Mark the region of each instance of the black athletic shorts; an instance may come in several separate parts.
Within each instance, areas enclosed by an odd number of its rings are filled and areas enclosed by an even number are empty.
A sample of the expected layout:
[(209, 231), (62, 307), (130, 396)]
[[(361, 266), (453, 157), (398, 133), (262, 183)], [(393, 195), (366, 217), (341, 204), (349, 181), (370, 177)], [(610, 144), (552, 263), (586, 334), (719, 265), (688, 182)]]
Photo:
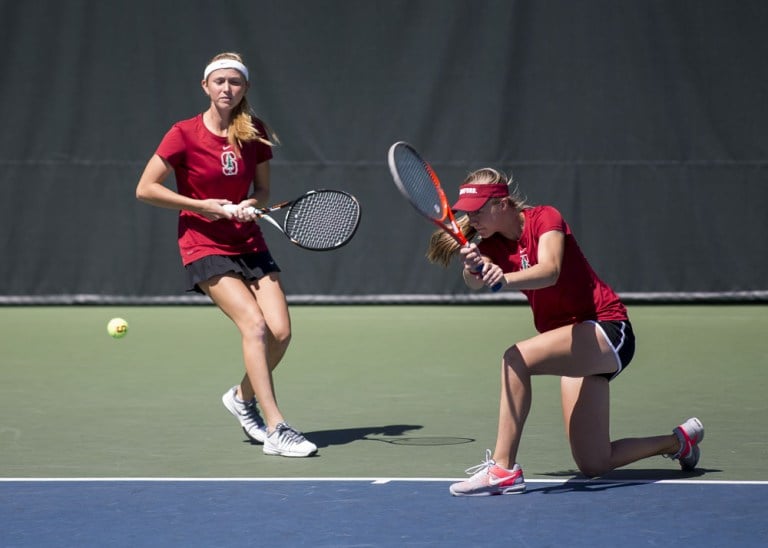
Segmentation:
[(600, 329), (612, 348), (617, 362), (617, 370), (613, 373), (609, 373), (601, 375), (610, 380), (619, 375), (629, 364), (634, 356), (635, 348), (635, 338), (631, 323), (627, 320), (623, 321), (590, 321), (600, 328)]
[(273, 272), (280, 272), (280, 269), (268, 251), (255, 253), (229, 256), (225, 255), (213, 255), (205, 257), (186, 265), (187, 291), (204, 294), (197, 283), (228, 273), (240, 274), (245, 280), (257, 280)]

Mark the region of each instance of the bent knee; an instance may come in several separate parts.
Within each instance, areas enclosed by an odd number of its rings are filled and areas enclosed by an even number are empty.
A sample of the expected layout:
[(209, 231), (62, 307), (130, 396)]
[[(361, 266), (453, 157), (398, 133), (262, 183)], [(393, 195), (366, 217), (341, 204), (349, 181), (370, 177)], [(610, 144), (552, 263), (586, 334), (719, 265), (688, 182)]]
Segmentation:
[(283, 346), (287, 346), (290, 342), (292, 337), (292, 333), (290, 327), (283, 328), (279, 328), (271, 332), (276, 343)]
[(612, 468), (609, 460), (600, 459), (580, 460), (576, 459), (576, 463), (579, 470), (585, 477), (592, 478), (601, 476), (612, 470)]
[(264, 319), (258, 316), (250, 317), (246, 322), (239, 323), (238, 326), (244, 339), (261, 341), (265, 340), (268, 332), (267, 325)]
[(502, 361), (502, 374), (506, 374), (505, 372), (507, 369), (515, 372), (516, 375), (520, 377), (527, 377), (534, 374), (529, 365), (516, 345), (507, 349), (504, 353)]
[(506, 350), (503, 355), (503, 365), (508, 366), (514, 367), (519, 366), (525, 366), (525, 363), (521, 353), (516, 344)]

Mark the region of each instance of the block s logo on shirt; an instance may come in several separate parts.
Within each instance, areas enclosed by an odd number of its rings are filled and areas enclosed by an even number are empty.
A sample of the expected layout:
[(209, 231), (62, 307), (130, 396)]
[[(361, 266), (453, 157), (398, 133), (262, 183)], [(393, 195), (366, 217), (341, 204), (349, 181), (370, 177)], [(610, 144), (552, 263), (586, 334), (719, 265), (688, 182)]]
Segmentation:
[(225, 147), (225, 150), (221, 153), (221, 157), (222, 173), (226, 176), (232, 176), (238, 174), (238, 165), (236, 155), (233, 150), (227, 150), (231, 147)]
[(526, 251), (522, 250), (519, 255), (520, 257), (520, 269), (523, 270), (528, 269), (531, 265)]

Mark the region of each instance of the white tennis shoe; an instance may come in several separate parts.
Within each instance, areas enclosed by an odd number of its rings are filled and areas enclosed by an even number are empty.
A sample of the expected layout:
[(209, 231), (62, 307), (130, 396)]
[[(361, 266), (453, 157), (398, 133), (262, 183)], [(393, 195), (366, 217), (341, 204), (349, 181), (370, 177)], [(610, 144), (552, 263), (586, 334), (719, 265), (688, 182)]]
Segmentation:
[(281, 422), (276, 427), (274, 431), (268, 434), (264, 443), (263, 452), (268, 455), (276, 455), (288, 457), (307, 457), (317, 452), (317, 446), (305, 438), (302, 433), (296, 430), (285, 422)]
[(226, 391), (222, 397), (222, 401), (224, 405), (231, 414), (237, 418), (245, 434), (253, 441), (263, 444), (267, 436), (266, 427), (264, 421), (259, 412), (255, 398), (249, 401), (243, 401), (237, 398), (237, 385)]

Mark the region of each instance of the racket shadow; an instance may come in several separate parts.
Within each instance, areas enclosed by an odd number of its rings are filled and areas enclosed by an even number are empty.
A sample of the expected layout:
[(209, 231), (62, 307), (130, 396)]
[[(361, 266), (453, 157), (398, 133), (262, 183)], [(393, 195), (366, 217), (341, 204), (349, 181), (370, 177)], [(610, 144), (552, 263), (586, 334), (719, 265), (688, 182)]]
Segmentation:
[(477, 441), (472, 438), (445, 436), (424, 436), (420, 437), (400, 437), (378, 438), (364, 438), (369, 441), (375, 441), (394, 445), (415, 446), (444, 446), (465, 444)]
[(320, 448), (341, 445), (345, 445), (357, 441), (375, 439), (368, 436), (383, 436), (392, 437), (403, 436), (405, 433), (421, 429), (423, 425), (394, 424), (396, 425), (388, 425), (348, 428), (329, 430), (324, 430), (309, 432), (304, 432), (305, 436)]

